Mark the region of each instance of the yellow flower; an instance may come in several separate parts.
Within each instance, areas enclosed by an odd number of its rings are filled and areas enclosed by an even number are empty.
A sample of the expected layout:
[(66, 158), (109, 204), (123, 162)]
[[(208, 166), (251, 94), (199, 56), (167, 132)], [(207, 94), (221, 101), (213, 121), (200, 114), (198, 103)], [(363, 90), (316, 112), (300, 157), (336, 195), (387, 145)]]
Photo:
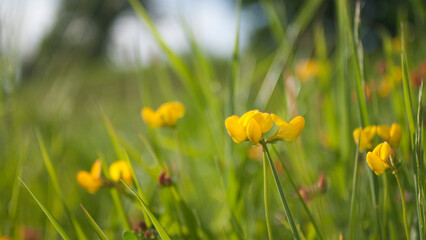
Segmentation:
[(163, 126), (174, 127), (178, 119), (182, 117), (185, 113), (185, 108), (183, 104), (179, 102), (168, 102), (163, 104), (155, 111), (149, 107), (145, 107), (141, 110), (141, 114), (142, 118), (147, 124), (153, 128), (157, 128)]
[(90, 193), (93, 194), (98, 191), (99, 188), (103, 186), (104, 182), (101, 178), (101, 162), (100, 160), (96, 160), (91, 169), (90, 173), (86, 171), (79, 171), (77, 174), (77, 182)]
[(297, 63), (295, 71), (296, 75), (300, 82), (306, 82), (312, 78), (318, 75), (320, 69), (319, 65), (320, 65), (316, 60), (308, 59), (304, 59), (306, 60), (302, 60)]
[(122, 161), (117, 161), (112, 163), (110, 166), (109, 171), (111, 179), (117, 182), (121, 179), (129, 186), (133, 184), (133, 180), (132, 173), (130, 167), (127, 162), (120, 160)]
[(368, 152), (366, 158), (367, 163), (371, 169), (371, 170), (375, 172), (376, 175), (381, 175), (386, 169), (390, 168), (391, 164), (389, 157), (393, 157), (394, 153), (393, 150), (390, 145), (386, 142), (385, 142), (376, 146), (376, 148), (372, 151), (374, 152)]
[(358, 141), (360, 138), (359, 149), (361, 151), (367, 150), (372, 148), (372, 144), (371, 141), (374, 137), (376, 134), (376, 126), (368, 126), (363, 129), (361, 128), (357, 128), (353, 131), (353, 135), (355, 143), (358, 144)]
[(399, 145), (400, 141), (402, 137), (402, 131), (400, 125), (396, 123), (395, 123), (391, 125), (391, 127), (385, 125), (377, 126), (377, 134), (382, 138), (388, 142), (392, 147), (397, 148)]
[(296, 140), (303, 130), (305, 125), (305, 120), (302, 116), (298, 116), (293, 119), (288, 123), (275, 114), (271, 114), (271, 116), (275, 124), (280, 128), (275, 135), (274, 135), (268, 139), (268, 142), (272, 142), (278, 140), (283, 140), (288, 142), (292, 142)]
[(225, 121), (225, 125), (227, 130), (229, 134), (236, 143), (241, 143), (247, 140), (251, 141), (254, 144), (258, 144), (263, 138), (263, 133), (267, 132), (272, 128), (273, 124), (270, 114), (266, 113), (259, 112), (258, 110), (254, 110), (247, 112), (240, 117), (234, 115), (229, 117)]

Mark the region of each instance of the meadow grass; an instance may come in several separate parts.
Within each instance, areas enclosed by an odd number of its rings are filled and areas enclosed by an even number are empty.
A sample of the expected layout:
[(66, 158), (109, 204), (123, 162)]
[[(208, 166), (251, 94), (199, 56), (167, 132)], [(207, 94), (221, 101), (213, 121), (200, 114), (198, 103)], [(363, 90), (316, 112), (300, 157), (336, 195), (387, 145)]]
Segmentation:
[[(306, 0), (295, 13), (288, 13), (285, 4), (269, 0), (258, 1), (268, 21), (268, 29), (274, 42), (272, 49), (265, 54), (241, 50), (239, 33), (242, 1), (235, 2), (236, 22), (234, 50), (229, 59), (223, 62), (210, 58), (198, 44), (185, 20), (181, 19), (191, 49), (190, 54), (179, 56), (166, 45), (149, 14), (137, 0), (128, 0), (133, 10), (150, 31), (163, 52), (166, 60), (127, 71), (117, 70), (107, 62), (53, 61), (48, 69), (10, 87), (11, 76), (8, 59), (2, 56), (0, 94), (0, 218), (0, 239), (26, 239), (24, 235), (35, 234), (40, 239), (268, 239), (425, 239), (424, 126), (423, 84), (418, 84), (411, 73), (425, 67), (426, 46), (422, 41), (426, 36), (423, 17), (424, 7), (420, 1), (412, 1), (416, 14), (408, 20), (404, 8), (399, 11), (395, 27), (396, 37), (382, 27), (378, 29), (383, 51), (365, 52), (362, 43), (362, 6), (361, 2)], [(225, 120), (232, 115), (239, 116), (253, 109), (276, 114), (287, 121), (302, 115), (305, 121), (303, 131), (296, 140), (268, 142), (279, 129), (278, 123), (259, 141), (250, 140), (237, 144), (226, 131)], [(386, 125), (399, 124), (402, 138), (386, 160), (387, 170), (380, 174), (366, 161), (370, 152), (385, 140), (378, 136), (371, 139), (371, 146), (365, 148), (366, 135), (353, 133), (355, 129)], [(146, 107), (156, 109), (163, 103), (176, 101), (183, 104), (184, 112), (175, 123), (157, 128), (141, 117), (141, 108)], [(335, 4), (335, 35), (327, 34), (323, 10), (325, 4)], [(81, 170), (91, 175), (85, 181), (98, 186), (92, 195), (78, 184), (76, 176)], [(121, 159), (126, 169), (121, 169), (121, 180), (114, 179), (113, 164)], [(173, 105), (168, 112), (172, 117), (179, 111)], [(385, 70), (378, 69), (375, 62), (384, 62)], [(100, 171), (93, 170), (97, 158), (100, 163)], [(125, 181), (125, 173), (130, 175), (131, 183)], [(307, 64), (303, 71), (298, 70), (302, 64)]]

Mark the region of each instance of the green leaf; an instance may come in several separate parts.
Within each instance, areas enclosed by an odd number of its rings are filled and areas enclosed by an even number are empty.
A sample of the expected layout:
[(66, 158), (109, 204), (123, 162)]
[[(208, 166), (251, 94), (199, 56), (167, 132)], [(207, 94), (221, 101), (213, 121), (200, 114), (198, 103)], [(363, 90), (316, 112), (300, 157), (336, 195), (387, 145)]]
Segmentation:
[(82, 209), (89, 221), (89, 222), (94, 230), (95, 230), (100, 238), (100, 239), (104, 240), (108, 240), (108, 239), (104, 233), (100, 228), (98, 225), (89, 213), (84, 207), (81, 203), (80, 205)]
[(42, 210), (50, 221), (54, 227), (62, 237), (62, 238), (66, 240), (70, 240), (71, 239), (65, 231), (61, 226), (54, 216), (50, 213), (48, 209), (44, 207), (44, 206), (33, 193), (24, 182), (21, 178), (18, 178), (19, 180), (22, 184), (27, 190), (31, 195)]
[(158, 220), (154, 215), (149, 209), (143, 200), (138, 196), (136, 192), (135, 192), (122, 180), (120, 180), (123, 186), (131, 192), (140, 203), (148, 215), (157, 231), (160, 237), (164, 240), (169, 240), (171, 239), (163, 227)]

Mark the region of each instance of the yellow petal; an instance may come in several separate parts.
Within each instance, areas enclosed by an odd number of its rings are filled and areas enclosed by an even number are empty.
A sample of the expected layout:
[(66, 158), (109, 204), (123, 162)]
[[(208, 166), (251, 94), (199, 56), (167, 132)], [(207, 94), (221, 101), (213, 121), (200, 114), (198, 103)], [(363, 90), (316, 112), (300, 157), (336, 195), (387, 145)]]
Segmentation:
[(273, 123), (272, 119), (270, 115), (271, 114), (258, 112), (251, 117), (251, 118), (255, 120), (259, 125), (262, 131), (262, 133), (266, 133), (267, 132), (272, 128), (273, 124)]
[(282, 119), (278, 116), (272, 113), (271, 116), (271, 117), (273, 121), (279, 128), (283, 129), (287, 127), (288, 123)]
[(363, 129), (363, 131), (368, 140), (371, 140), (375, 136), (377, 131), (377, 127), (373, 125), (374, 126), (368, 126)]
[(300, 135), (303, 130), (305, 125), (305, 121), (303, 117), (299, 116), (298, 116), (289, 122), (289, 123), (287, 127), (281, 134), (283, 134), (281, 136), (284, 141), (291, 142), (295, 141), (299, 135)]
[(368, 152), (366, 158), (367, 163), (371, 169), (371, 170), (375, 172), (376, 175), (380, 175), (386, 170), (388, 166), (384, 164), (382, 160), (375, 154), (371, 152)]
[(103, 181), (102, 180), (98, 178), (94, 178), (89, 172), (85, 171), (79, 171), (77, 175), (77, 182), (90, 193), (93, 194), (98, 191), (99, 188), (103, 185)]
[(259, 124), (255, 120), (251, 118), (248, 123), (247, 125), (246, 132), (248, 139), (254, 144), (258, 144), (259, 142), (262, 138), (262, 130)]
[(141, 115), (143, 120), (150, 126), (154, 128), (155, 128), (159, 127), (163, 125), (163, 121), (159, 114), (152, 109), (148, 107), (144, 107), (141, 111)]
[(385, 125), (380, 125), (382, 126), (377, 126), (377, 134), (382, 138), (387, 141), (389, 140), (390, 134), (390, 127)]
[(236, 115), (229, 117), (225, 120), (225, 125), (228, 132), (228, 133), (236, 143), (241, 143), (247, 140), (247, 136), (246, 133), (243, 128), (239, 123), (239, 119)]
[(402, 132), (401, 128), (399, 124), (393, 123), (390, 129), (390, 133), (389, 142), (392, 147), (396, 148), (398, 147), (402, 137)]
[(382, 143), (380, 148), (379, 151), (379, 156), (382, 161), (387, 162), (387, 159), (393, 154), (393, 150), (390, 145), (386, 142)]
[(100, 178), (101, 174), (101, 162), (100, 160), (96, 160), (94, 164), (92, 165), (90, 173), (94, 178)]
[(109, 171), (111, 179), (117, 182), (118, 181), (121, 179), (128, 185), (132, 185), (133, 181), (132, 175), (130, 167), (127, 162), (120, 160), (122, 161), (117, 161), (112, 163), (110, 166)]
[(360, 136), (362, 129), (363, 128), (356, 128), (353, 132), (353, 137), (356, 144), (358, 144), (359, 139), (360, 141)]
[(162, 104), (157, 111), (157, 112), (166, 125), (171, 126), (175, 126), (178, 119), (182, 117), (185, 113), (185, 109), (184, 105), (179, 102), (168, 102), (163, 104)]
[(256, 114), (260, 112), (257, 110), (252, 110), (250, 111), (249, 111), (244, 114), (240, 117), (238, 121), (239, 123), (243, 128), (243, 129), (247, 129), (246, 128), (249, 122), (249, 120)]

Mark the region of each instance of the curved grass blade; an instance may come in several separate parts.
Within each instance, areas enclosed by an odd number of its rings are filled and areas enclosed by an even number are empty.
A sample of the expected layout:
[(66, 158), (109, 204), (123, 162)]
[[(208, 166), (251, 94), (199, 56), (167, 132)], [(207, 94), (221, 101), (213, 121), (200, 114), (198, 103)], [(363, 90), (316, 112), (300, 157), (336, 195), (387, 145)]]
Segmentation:
[[(124, 158), (124, 159), (128, 164), (130, 168), (131, 172), (134, 182), (135, 185), (139, 195), (145, 203), (147, 201), (146, 198), (143, 193), (139, 183), (136, 177), (135, 172), (133, 168), (132, 164), (125, 149), (123, 148), (122, 150)], [(151, 225), (150, 220), (146, 213), (146, 211), (143, 212), (143, 213), (146, 224), (149, 226)]]
[(21, 178), (18, 178), (19, 180), (22, 184), (27, 190), (34, 199), (39, 206), (51, 222), (54, 227), (62, 237), (63, 239), (67, 240), (71, 240), (71, 239), (59, 223), (54, 216), (50, 213), (48, 209), (44, 207), (44, 206), (33, 193), (24, 182)]
[[(121, 201), (120, 196), (117, 189), (115, 188), (111, 188), (110, 190), (110, 194), (114, 205), (118, 215), (118, 217), (123, 225), (124, 230), (130, 230), (130, 226), (125, 212), (124, 211), (123, 206)], [(107, 165), (104, 159), (100, 156), (99, 157), (100, 161), (101, 159), (102, 165), (102, 170), (104, 174), (107, 178), (110, 178), (108, 170), (106, 166), (108, 166)]]
[(304, 30), (308, 24), (314, 16), (316, 11), (320, 5), (323, 0), (308, 0), (303, 6), (298, 15), (292, 24), (288, 28), (287, 35), (281, 42), (279, 47), (276, 52), (274, 59), (262, 84), (258, 93), (255, 100), (255, 106), (261, 109), (265, 108), (277, 84), (279, 78), (290, 55), (298, 37)]
[(121, 184), (129, 191), (131, 192), (140, 203), (143, 208), (146, 212), (151, 220), (159, 235), (163, 240), (171, 240), (171, 239), (163, 227), (158, 220), (150, 210), (143, 200), (139, 197), (137, 193), (132, 190), (124, 181), (120, 179)]
[(81, 203), (80, 205), (82, 209), (89, 221), (92, 227), (97, 233), (100, 238), (100, 239), (104, 240), (108, 240), (108, 239), (104, 233), (100, 228), (98, 225), (87, 210), (85, 208)]
[(83, 240), (87, 240), (87, 238), (82, 229), (82, 228), (79, 223), (71, 212), (66, 202), (58, 180), (57, 175), (49, 155), (47, 151), (42, 137), (40, 132), (37, 128), (35, 131), (41, 154), (42, 154), (43, 160), (54, 187), (56, 193), (59, 197), (68, 217), (71, 222), (75, 232), (77, 235), (78, 239)]

